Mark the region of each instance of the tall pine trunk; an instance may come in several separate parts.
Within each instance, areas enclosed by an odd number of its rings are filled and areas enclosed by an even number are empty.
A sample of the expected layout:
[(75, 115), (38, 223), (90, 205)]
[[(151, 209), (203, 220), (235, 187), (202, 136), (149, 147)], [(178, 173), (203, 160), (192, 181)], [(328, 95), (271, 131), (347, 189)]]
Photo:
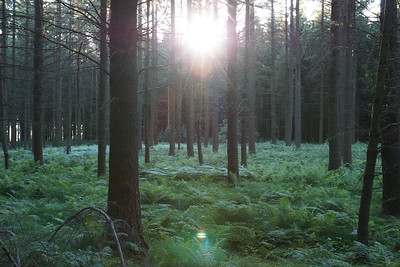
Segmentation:
[(144, 254), (147, 247), (143, 234), (141, 219), (141, 213), (139, 183), (139, 164), (138, 151), (134, 145), (138, 134), (137, 127), (137, 100), (138, 86), (137, 53), (138, 34), (137, 27), (137, 1), (125, 0), (111, 0), (110, 39), (110, 95), (113, 100), (110, 105), (110, 147), (108, 201), (107, 213), (118, 222), (117, 231), (126, 234), (123, 238), (127, 241), (135, 243)]
[(98, 123), (97, 127), (98, 135), (98, 156), (97, 175), (100, 176), (106, 174), (106, 155), (107, 138), (106, 130), (107, 132), (106, 113), (106, 105), (108, 105), (107, 96), (107, 91), (109, 83), (108, 70), (108, 61), (107, 38), (107, 0), (101, 0), (100, 15), (100, 64), (99, 73), (98, 96), (97, 110), (98, 114)]
[(387, 71), (386, 75), (384, 107), (381, 124), (381, 136), (382, 148), (381, 148), (383, 179), (382, 206), (382, 214), (396, 216), (400, 215), (400, 81), (400, 77), (399, 73), (400, 65), (398, 41), (398, 28), (397, 10), (396, 1), (386, 0), (386, 15), (390, 24), (388, 25), (389, 35), (387, 67)]
[(340, 68), (341, 67), (340, 60), (340, 37), (341, 18), (340, 14), (341, 8), (341, 0), (332, 0), (331, 7), (331, 36), (332, 34), (331, 41), (331, 72), (330, 70), (331, 79), (329, 91), (329, 114), (330, 112), (329, 121), (329, 135), (328, 139), (329, 145), (329, 160), (328, 169), (331, 170), (338, 169), (341, 164), (341, 160), (339, 147), (339, 143), (338, 124), (339, 120), (338, 95), (338, 88), (340, 84), (341, 75)]
[(239, 177), (238, 150), (237, 123), (237, 84), (236, 80), (237, 72), (237, 39), (236, 26), (237, 0), (228, 0), (228, 11), (227, 34), (227, 84), (227, 96), (228, 116), (227, 120), (228, 124), (227, 135), (227, 144), (228, 166), (228, 183), (234, 183), (234, 177)]
[(372, 197), (373, 181), (376, 173), (375, 172), (376, 161), (378, 153), (378, 147), (381, 129), (380, 128), (384, 99), (386, 74), (388, 70), (389, 44), (391, 38), (391, 34), (395, 25), (392, 25), (392, 19), (390, 13), (391, 12), (396, 9), (396, 0), (383, 0), (384, 4), (386, 2), (385, 8), (381, 11), (383, 19), (381, 29), (381, 42), (380, 47), (379, 62), (375, 87), (375, 94), (373, 102), (370, 132), (370, 138), (368, 143), (366, 164), (363, 179), (363, 184), (360, 203), (358, 221), (357, 240), (362, 243), (368, 245), (369, 233), (369, 223), (371, 199)]
[(43, 0), (35, 0), (34, 3), (35, 8), (34, 39), (34, 61), (33, 68), (34, 72), (33, 91), (33, 132), (32, 130), (33, 138), (33, 147), (34, 161), (40, 164), (43, 164), (43, 128), (42, 105), (43, 77), (43, 65), (44, 57), (43, 52), (44, 40), (43, 36), (44, 32), (43, 9)]

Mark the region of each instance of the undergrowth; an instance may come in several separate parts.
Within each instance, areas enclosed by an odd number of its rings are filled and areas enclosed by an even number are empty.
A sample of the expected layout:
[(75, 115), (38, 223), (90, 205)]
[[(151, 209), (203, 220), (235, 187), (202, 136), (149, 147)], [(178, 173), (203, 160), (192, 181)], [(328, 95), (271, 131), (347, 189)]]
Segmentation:
[[(303, 144), (300, 150), (278, 144), (261, 143), (257, 145), (257, 154), (249, 155), (248, 166), (240, 168), (241, 178), (233, 187), (226, 183), (226, 153), (223, 144), (218, 153), (213, 153), (210, 148), (204, 148), (205, 165), (199, 165), (196, 158), (187, 158), (184, 144), (175, 157), (167, 157), (168, 145), (160, 144), (151, 149), (151, 163), (140, 165), (140, 178), (143, 226), (149, 247), (146, 263), (150, 266), (348, 266), (357, 265), (360, 254), (367, 256), (369, 266), (399, 266), (400, 234), (400, 222), (395, 218), (384, 218), (379, 216), (380, 191), (374, 191), (371, 222), (371, 245), (367, 247), (355, 241), (360, 189), (365, 160), (365, 144), (356, 144), (353, 149), (354, 160), (351, 168), (341, 168), (335, 171), (327, 171), (328, 145)], [(102, 217), (88, 214), (66, 224), (66, 220), (84, 207), (93, 206), (106, 209), (108, 177), (96, 177), (96, 167), (97, 151), (95, 146), (74, 147), (71, 154), (65, 155), (63, 149), (45, 148), (45, 164), (41, 166), (35, 165), (29, 152), (20, 150), (10, 152), (11, 170), (0, 170), (0, 239), (9, 254), (16, 256), (23, 266), (114, 266), (119, 264), (115, 246), (104, 234), (106, 227)], [(11, 265), (4, 249), (0, 258), (0, 266)], [(207, 235), (204, 241), (195, 237), (199, 230), (203, 230)], [(128, 256), (128, 265), (135, 265), (134, 258)], [(62, 231), (54, 232), (59, 226), (64, 224)], [(382, 183), (377, 176), (377, 188)]]

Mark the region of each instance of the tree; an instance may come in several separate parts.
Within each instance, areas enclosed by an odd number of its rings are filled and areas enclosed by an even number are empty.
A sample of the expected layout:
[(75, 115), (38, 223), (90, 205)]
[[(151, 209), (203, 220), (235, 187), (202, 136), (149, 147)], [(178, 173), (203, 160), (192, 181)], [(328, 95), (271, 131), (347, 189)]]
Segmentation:
[(97, 172), (98, 176), (104, 175), (106, 172), (106, 153), (107, 138), (106, 130), (107, 132), (106, 113), (106, 105), (108, 105), (107, 96), (107, 91), (109, 83), (109, 78), (107, 73), (108, 67), (107, 35), (107, 0), (101, 0), (100, 9), (100, 63), (99, 74), (98, 97), (98, 103), (97, 107), (98, 115), (98, 163)]
[(5, 1), (2, 1), (2, 7), (1, 5), (2, 10), (1, 39), (1, 46), (2, 44), (1, 53), (0, 76), (0, 136), (2, 144), (2, 147), (4, 155), (4, 163), (5, 169), (9, 169), (9, 162), (8, 143), (6, 137), (5, 114), (5, 98), (4, 100), (5, 92), (5, 86), (4, 67), (6, 64), (7, 57), (6, 59), (7, 35), (7, 30), (6, 26), (7, 22), (6, 17), (6, 6)]
[(175, 34), (176, 36), (175, 13), (175, 0), (171, 0), (171, 31), (170, 42), (171, 46), (169, 80), (168, 94), (169, 98), (168, 102), (169, 130), (169, 156), (175, 156), (175, 149), (176, 127), (176, 74), (176, 45)]
[(295, 64), (294, 85), (295, 95), (294, 97), (295, 101), (294, 105), (295, 135), (295, 144), (297, 149), (300, 148), (301, 142), (301, 133), (302, 129), (301, 124), (301, 58), (300, 35), (300, 4), (299, 0), (296, 0), (296, 18), (294, 51)]
[(137, 62), (137, 44), (138, 40), (137, 19), (137, 1), (123, 0), (111, 0), (110, 26), (109, 30), (110, 40), (110, 94), (111, 98), (110, 111), (110, 147), (109, 170), (108, 207), (108, 214), (113, 218), (121, 222), (118, 226), (120, 232), (126, 233), (126, 240), (136, 243), (138, 247), (144, 251), (147, 247), (142, 231), (139, 185), (138, 160), (138, 151), (135, 146), (135, 142), (137, 135), (137, 108), (136, 110), (138, 85)]
[(382, 214), (396, 216), (400, 215), (400, 98), (400, 77), (399, 73), (400, 65), (398, 41), (398, 29), (397, 8), (396, 1), (387, 0), (382, 3), (382, 8), (386, 5), (385, 17), (388, 17), (388, 21), (389, 25), (385, 25), (388, 29), (389, 33), (387, 67), (384, 97), (384, 107), (381, 124), (381, 139), (382, 145), (381, 149), (383, 186), (382, 197)]
[(385, 0), (382, 2), (384, 5), (381, 10), (382, 23), (381, 28), (381, 40), (380, 47), (379, 62), (376, 80), (371, 120), (370, 133), (367, 151), (367, 156), (363, 178), (363, 184), (362, 188), (358, 219), (357, 240), (362, 243), (368, 245), (369, 231), (369, 226), (370, 208), (375, 171), (379, 140), (381, 130), (380, 126), (384, 101), (386, 74), (388, 70), (389, 46), (391, 38), (391, 34), (397, 34), (393, 30), (395, 26), (392, 24), (393, 20), (391, 12), (396, 12), (396, 0)]
[[(193, 89), (191, 85), (187, 83), (185, 87), (186, 92), (187, 90), (186, 97), (186, 108), (187, 112), (186, 121), (186, 129), (187, 133), (186, 134), (187, 156), (190, 157), (194, 157), (194, 150), (193, 146), (194, 140), (194, 101), (193, 103), (194, 96)], [(192, 0), (187, 0), (187, 22), (189, 26), (191, 23), (191, 19), (193, 14), (192, 9)], [(188, 76), (188, 80), (190, 79)]]
[(248, 97), (248, 132), (249, 154), (256, 154), (255, 141), (255, 90), (256, 86), (255, 85), (256, 76), (255, 55), (255, 47), (254, 24), (254, 1), (251, 1), (249, 8), (249, 18), (248, 27), (245, 28), (248, 30), (248, 41), (249, 45), (248, 56), (247, 89)]
[(61, 69), (61, 22), (62, 18), (61, 9), (61, 1), (59, 0), (57, 1), (56, 24), (57, 29), (56, 38), (56, 53), (55, 58), (57, 66), (56, 82), (55, 89), (55, 119), (54, 136), (53, 145), (58, 148), (61, 144), (62, 136), (62, 92)]
[(237, 123), (237, 83), (236, 79), (237, 73), (237, 43), (236, 24), (237, 0), (228, 0), (228, 10), (227, 33), (227, 105), (228, 112), (227, 115), (228, 128), (227, 133), (227, 144), (228, 166), (228, 182), (234, 183), (233, 176), (239, 177), (238, 150)]
[(342, 24), (340, 13), (341, 9), (341, 0), (333, 0), (331, 4), (331, 33), (332, 37), (331, 42), (331, 80), (329, 92), (330, 101), (329, 102), (329, 110), (330, 114), (329, 121), (329, 136), (328, 140), (329, 144), (329, 160), (328, 169), (331, 170), (337, 169), (340, 167), (341, 163), (339, 145), (338, 122), (339, 121), (338, 94), (338, 90), (340, 83), (341, 78), (340, 63), (340, 28)]
[[(287, 91), (288, 89), (287, 102), (285, 123), (285, 142), (286, 146), (290, 146), (292, 141), (293, 121), (293, 112), (294, 90), (293, 86), (294, 76), (293, 66), (294, 50), (294, 42), (295, 34), (294, 27), (293, 4), (293, 0), (290, 1), (289, 37), (290, 35), (289, 41), (287, 37), (286, 40), (287, 48), (285, 54), (289, 56), (286, 61), (287, 69), (286, 67), (288, 84)], [(286, 23), (286, 32), (288, 31), (287, 22)], [(288, 33), (285, 34), (288, 35)]]
[(274, 0), (270, 0), (271, 6), (271, 20), (270, 24), (271, 24), (270, 28), (271, 36), (271, 76), (270, 80), (271, 80), (270, 86), (271, 90), (271, 98), (270, 96), (271, 104), (271, 140), (273, 144), (276, 144), (277, 134), (277, 130), (276, 107), (276, 87), (275, 76), (276, 52), (275, 25)]
[(42, 107), (43, 65), (44, 57), (43, 50), (44, 40), (43, 36), (44, 32), (43, 4), (43, 0), (35, 0), (34, 3), (35, 8), (34, 39), (34, 61), (33, 68), (34, 72), (33, 93), (33, 132), (32, 130), (33, 138), (33, 147), (34, 161), (40, 164), (43, 164), (43, 130)]

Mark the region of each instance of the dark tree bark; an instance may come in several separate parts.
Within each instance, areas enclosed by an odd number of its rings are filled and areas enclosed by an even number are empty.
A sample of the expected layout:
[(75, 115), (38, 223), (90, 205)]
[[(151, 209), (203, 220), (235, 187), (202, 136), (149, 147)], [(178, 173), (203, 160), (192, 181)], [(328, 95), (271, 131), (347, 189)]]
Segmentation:
[(43, 8), (43, 0), (35, 0), (34, 3), (35, 9), (34, 40), (34, 60), (33, 69), (34, 73), (33, 90), (33, 129), (32, 133), (33, 137), (33, 147), (34, 161), (40, 164), (43, 164), (43, 122), (42, 113), (43, 69), (43, 65), (44, 57), (43, 53), (44, 39), (43, 35), (44, 33)]
[(248, 103), (248, 132), (249, 154), (256, 154), (255, 139), (255, 109), (256, 105), (255, 96), (255, 81), (256, 77), (255, 54), (255, 38), (254, 33), (255, 29), (254, 22), (255, 24), (254, 13), (254, 1), (250, 1), (249, 20), (248, 30), (249, 32), (248, 40), (249, 44), (248, 65), (248, 79), (247, 83)]
[(227, 137), (228, 171), (228, 183), (234, 183), (233, 176), (239, 177), (238, 150), (237, 123), (237, 47), (236, 19), (237, 7), (237, 0), (228, 0), (228, 11), (227, 34), (227, 103), (228, 109), (227, 120), (228, 124)]
[[(213, 93), (211, 108), (211, 130), (212, 144), (212, 148), (213, 152), (218, 152), (219, 146), (219, 96), (220, 96), (217, 83), (217, 79), (215, 77), (219, 75), (219, 73), (218, 68), (215, 68), (214, 76), (212, 80), (212, 95)], [(218, 0), (213, 0), (213, 18), (215, 22), (218, 20)]]
[[(194, 149), (193, 145), (194, 141), (194, 101), (193, 103), (194, 95), (193, 88), (190, 83), (186, 83), (185, 90), (187, 91), (186, 96), (186, 108), (187, 112), (186, 119), (186, 129), (187, 133), (186, 133), (187, 155), (189, 157), (194, 157)], [(190, 25), (192, 16), (192, 0), (187, 0), (187, 20), (189, 25)], [(190, 79), (188, 76), (188, 80)]]
[[(324, 134), (325, 100), (325, 68), (326, 60), (322, 60), (326, 57), (324, 56), (326, 52), (321, 45), (320, 56), (320, 64), (319, 69), (320, 67), (320, 84), (319, 107), (319, 126), (318, 139), (318, 143), (322, 144), (324, 141)], [(325, 42), (325, 29), (324, 25), (325, 9), (325, 0), (321, 0), (321, 12), (320, 29), (320, 33), (321, 43), (324, 44)]]
[(16, 44), (16, 0), (12, 0), (12, 9), (11, 32), (12, 36), (11, 41), (11, 82), (10, 91), (11, 91), (9, 95), (11, 99), (8, 99), (9, 111), (10, 133), (11, 140), (10, 145), (10, 149), (17, 149), (17, 122), (18, 112), (17, 108), (18, 104), (17, 101), (19, 101), (18, 96), (17, 90), (16, 67), (16, 49), (17, 51)]
[(300, 6), (299, 0), (296, 0), (296, 18), (295, 41), (294, 47), (295, 63), (295, 75), (294, 79), (295, 101), (294, 105), (295, 135), (295, 144), (297, 149), (299, 149), (301, 145), (301, 140), (302, 136), (301, 133), (302, 129), (301, 110), (301, 70), (301, 58), (300, 35)]
[(79, 49), (79, 51), (77, 55), (77, 59), (76, 86), (76, 97), (75, 102), (76, 100), (75, 113), (75, 135), (76, 145), (79, 146), (82, 144), (82, 99), (81, 94), (82, 94), (80, 77), (81, 75), (81, 55), (82, 47), (83, 43), (81, 43)]
[(370, 130), (370, 134), (367, 151), (367, 156), (364, 175), (359, 212), (358, 221), (357, 240), (362, 243), (368, 245), (369, 233), (369, 227), (370, 207), (372, 194), (373, 182), (375, 175), (375, 169), (378, 152), (378, 148), (380, 133), (380, 125), (384, 100), (386, 74), (388, 69), (389, 44), (391, 36), (391, 31), (395, 28), (392, 24), (390, 12), (396, 9), (396, 0), (386, 0), (386, 8), (382, 12), (381, 40), (380, 49), (379, 62), (373, 104)]
[[(384, 26), (388, 28), (389, 34), (387, 67), (384, 98), (384, 107), (381, 124), (381, 138), (382, 146), (381, 150), (383, 179), (382, 206), (382, 214), (396, 216), (400, 215), (400, 77), (399, 73), (400, 65), (398, 39), (398, 27), (397, 8), (396, 1), (390, 0), (386, 0), (386, 9), (385, 16), (388, 17), (389, 25)], [(384, 8), (385, 1), (382, 1), (382, 5)]]
[(329, 93), (329, 110), (330, 114), (329, 121), (329, 136), (328, 140), (329, 144), (329, 160), (328, 169), (331, 170), (337, 169), (341, 166), (341, 161), (339, 145), (338, 122), (339, 111), (338, 106), (338, 94), (337, 89), (341, 78), (340, 65), (340, 28), (342, 23), (340, 14), (342, 1), (338, 0), (332, 0), (331, 7), (331, 33), (332, 37), (331, 44), (332, 49), (331, 54), (331, 81)]
[(171, 33), (170, 42), (171, 46), (170, 63), (171, 66), (169, 74), (170, 75), (169, 79), (168, 98), (168, 105), (169, 127), (169, 156), (175, 156), (176, 120), (176, 71), (176, 42), (175, 37), (176, 39), (175, 10), (175, 0), (171, 0)]
[[(287, 91), (288, 89), (287, 102), (286, 112), (285, 127), (285, 142), (286, 146), (290, 146), (292, 141), (293, 122), (294, 88), (294, 71), (293, 67), (295, 55), (294, 57), (294, 42), (295, 36), (293, 8), (293, 0), (290, 0), (290, 9), (289, 34), (290, 38), (285, 43), (289, 44), (286, 53), (288, 55), (287, 64), (287, 76), (288, 84)], [(286, 25), (286, 31), (289, 29)]]
[(348, 0), (346, 9), (347, 13), (344, 30), (346, 46), (345, 44), (345, 67), (346, 67), (344, 80), (345, 79), (344, 89), (345, 107), (344, 114), (345, 112), (344, 129), (343, 158), (343, 163), (349, 167), (352, 163), (352, 147), (355, 124), (354, 120), (352, 120), (353, 116), (352, 115), (355, 111), (353, 106), (355, 105), (354, 93), (355, 89), (353, 79), (354, 69), (353, 58), (354, 35), (355, 19), (355, 0)]
[(118, 225), (119, 231), (127, 235), (125, 239), (135, 243), (144, 252), (147, 248), (142, 229), (139, 185), (138, 158), (138, 151), (135, 146), (135, 140), (137, 136), (137, 97), (138, 85), (137, 62), (137, 44), (138, 40), (137, 21), (137, 1), (125, 0), (111, 0), (110, 41), (110, 93), (111, 97), (110, 120), (110, 147), (109, 170), (108, 207), (108, 215), (122, 223)]
[(55, 79), (55, 102), (54, 100), (55, 106), (55, 121), (53, 147), (61, 147), (62, 131), (62, 93), (61, 70), (61, 24), (62, 20), (61, 7), (61, 1), (57, 1), (56, 26), (57, 27), (56, 40), (57, 44), (55, 54), (57, 67), (57, 71)]
[(107, 0), (101, 0), (100, 13), (100, 65), (99, 74), (98, 97), (97, 109), (98, 111), (98, 156), (97, 175), (100, 176), (106, 174), (106, 150), (107, 142), (106, 133), (107, 129), (106, 116), (106, 105), (108, 105), (107, 96), (107, 91), (109, 83), (109, 78), (107, 73), (108, 67), (108, 61), (107, 38)]
[(6, 52), (7, 54), (7, 31), (6, 8), (5, 1), (2, 1), (2, 7), (1, 5), (2, 10), (1, 31), (2, 29), (1, 36), (1, 46), (2, 44), (1, 53), (0, 76), (0, 136), (2, 144), (2, 147), (4, 155), (4, 163), (5, 169), (9, 169), (9, 159), (8, 144), (6, 135), (5, 114), (5, 86), (4, 67), (7, 62)]
[(145, 58), (144, 62), (146, 67), (144, 75), (144, 130), (143, 130), (145, 150), (145, 163), (150, 163), (150, 135), (149, 137), (151, 106), (151, 92), (149, 91), (150, 87), (150, 41), (151, 43), (150, 34), (150, 14), (151, 10), (150, 9), (151, 5), (150, 1), (147, 1), (146, 8), (146, 45)]
[(275, 23), (275, 21), (274, 0), (270, 0), (271, 6), (271, 24), (270, 28), (271, 40), (271, 63), (270, 61), (271, 71), (270, 85), (271, 91), (270, 95), (271, 109), (271, 140), (272, 144), (276, 144), (277, 138), (277, 129), (276, 106), (276, 91), (275, 72), (276, 54)]

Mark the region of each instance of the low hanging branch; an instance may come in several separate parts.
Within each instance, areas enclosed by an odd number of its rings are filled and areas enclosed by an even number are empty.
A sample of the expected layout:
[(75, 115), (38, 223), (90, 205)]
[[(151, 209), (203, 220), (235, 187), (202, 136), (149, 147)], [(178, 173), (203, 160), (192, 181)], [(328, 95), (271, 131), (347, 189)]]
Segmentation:
[(86, 207), (82, 209), (66, 220), (55, 230), (53, 234), (50, 238), (49, 241), (51, 241), (60, 230), (68, 223), (76, 219), (82, 214), (87, 211), (91, 211), (96, 212), (102, 215), (110, 225), (113, 236), (114, 237), (118, 252), (120, 261), (121, 267), (126, 267), (124, 256), (122, 250), (121, 244), (118, 237), (113, 220), (112, 220), (106, 212), (96, 207), (92, 206), (93, 207)]

